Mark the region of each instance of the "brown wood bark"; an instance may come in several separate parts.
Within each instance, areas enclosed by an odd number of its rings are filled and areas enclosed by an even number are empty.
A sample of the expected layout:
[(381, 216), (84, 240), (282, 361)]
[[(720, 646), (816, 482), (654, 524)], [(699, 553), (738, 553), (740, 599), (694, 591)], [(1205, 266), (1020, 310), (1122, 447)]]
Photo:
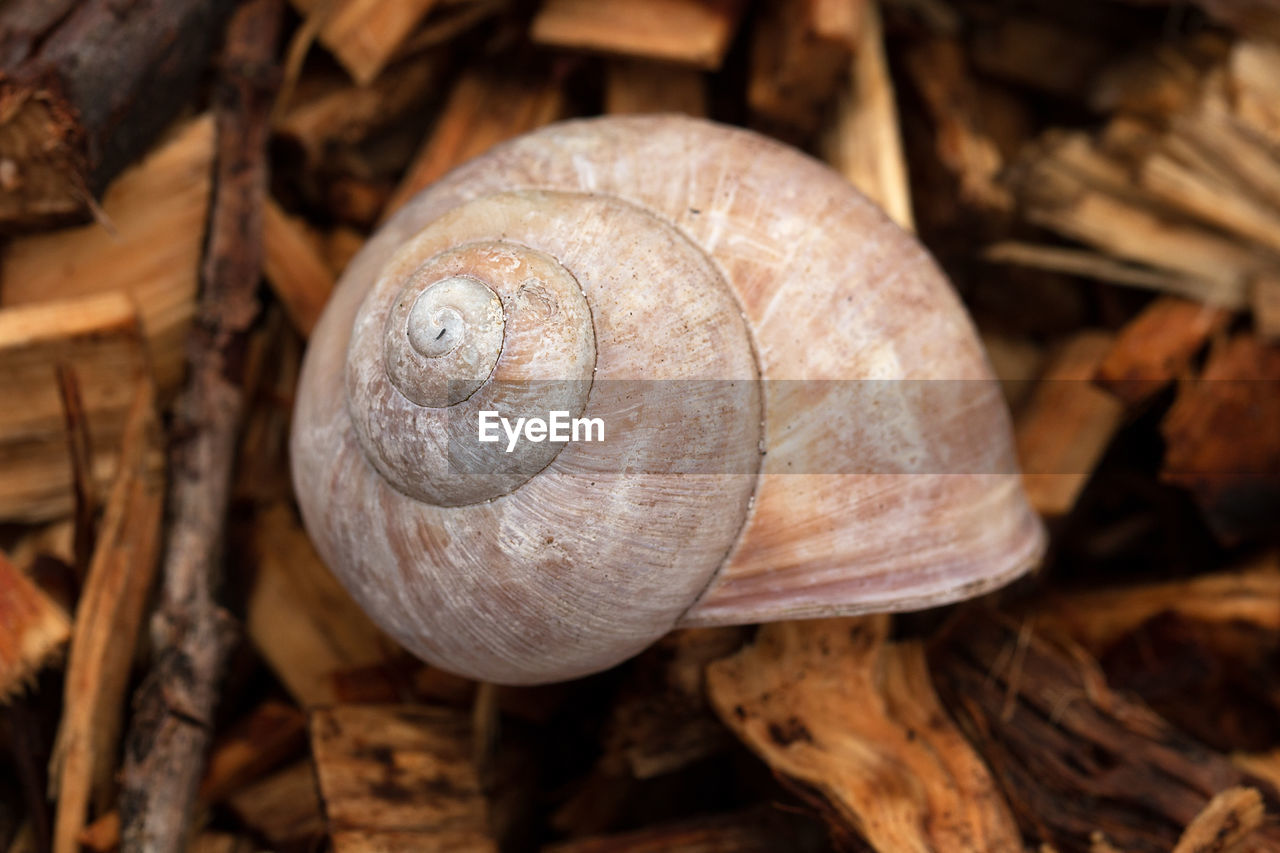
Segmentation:
[[(1017, 621), (992, 609), (972, 608), (935, 639), (929, 658), (941, 698), (990, 767), (1026, 836), (1063, 851), (1094, 849), (1099, 840), (1126, 852), (1172, 850), (1185, 827), (1204, 811), (1215, 795), (1251, 781), (1225, 757), (1184, 735), (1144, 705), (1110, 689), (1100, 668), (1083, 648), (1060, 636), (1040, 632), (1031, 620)], [(1278, 831), (1269, 826), (1258, 840), (1275, 845)]]
[(160, 609), (153, 627), (158, 646), (153, 668), (136, 696), (135, 718), (127, 740), (121, 810), (124, 847), (130, 850), (182, 850), (205, 758), (221, 672), (234, 637), (231, 619), (215, 602), (235, 446), (243, 409), (239, 354), (257, 311), (255, 295), (263, 260), (263, 214), (267, 185), (266, 151), (269, 120), (277, 78), (277, 44), (282, 18), (282, 0), (251, 0), (239, 9), (229, 26), (217, 94), (217, 169), (204, 262), (198, 329), (192, 340), (190, 378), (175, 413), (172, 487), (169, 494), (170, 525)]
[(0, 229), (11, 230), (89, 218), (94, 199), (112, 177), (142, 154), (195, 91), (220, 25), (231, 6), (230, 0), (92, 0), (67, 11), (68, 2), (61, 0), (44, 6), (23, 1), (0, 17), (0, 131)]

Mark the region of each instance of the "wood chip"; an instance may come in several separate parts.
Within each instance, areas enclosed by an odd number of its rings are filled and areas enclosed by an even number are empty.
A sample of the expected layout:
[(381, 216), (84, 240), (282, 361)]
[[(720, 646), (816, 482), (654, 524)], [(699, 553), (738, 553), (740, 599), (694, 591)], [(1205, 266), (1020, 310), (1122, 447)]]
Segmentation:
[(1098, 33), (1077, 31), (1057, 20), (1015, 14), (1003, 15), (986, 25), (979, 24), (971, 40), (971, 54), (975, 67), (984, 73), (1061, 97), (1076, 98), (1089, 91), (1095, 77), (1116, 49)]
[[(110, 180), (145, 152), (197, 91), (210, 53), (231, 4), (195, 0), (167, 0), (158, 4), (122, 4), (108, 0), (84, 0), (68, 5), (61, 0), (47, 4), (54, 14), (41, 16), (49, 31), (28, 33), (28, 40), (9, 55), (17, 61), (12, 65), (0, 64), (0, 155), (0, 229), (14, 230), (84, 221), (101, 214), (94, 201)], [(0, 39), (8, 40), (14, 24), (32, 24), (32, 15), (24, 23), (0, 18)], [(26, 4), (7, 3), (3, 14), (21, 13)]]
[(230, 798), (227, 805), (242, 823), (277, 847), (300, 847), (304, 849), (317, 849), (321, 844), (326, 829), (313, 768), (310, 761), (302, 760), (255, 782)]
[(673, 62), (710, 70), (719, 69), (735, 30), (743, 4), (738, 0), (544, 0), (531, 25), (530, 37), (537, 44)]
[(1022, 468), (1024, 485), (1031, 505), (1042, 515), (1053, 517), (1069, 512), (1120, 424), (1123, 412), (1123, 404), (1091, 383), (1099, 367), (1114, 345), (1114, 338), (1106, 332), (1084, 331), (1071, 338), (1051, 359), (1049, 365), (1015, 424), (1017, 448)]
[[(954, 621), (931, 647), (930, 661), (939, 692), (994, 773), (1027, 837), (1060, 849), (1089, 849), (1093, 838), (1101, 837), (1118, 850), (1171, 850), (1184, 830), (1219, 793), (1244, 783), (1244, 776), (1225, 757), (1182, 734), (1146, 707), (1111, 689), (1089, 653), (1064, 638), (1039, 631), (1032, 622), (1020, 622), (980, 606)], [(1260, 844), (1280, 843), (1280, 829), (1269, 827), (1259, 837)]]
[(274, 123), (274, 132), (301, 148), (311, 165), (319, 164), (330, 149), (339, 145), (349, 146), (359, 144), (376, 132), (402, 119), (413, 110), (422, 108), (440, 84), (444, 53), (434, 52), (395, 64), (369, 85), (325, 85), (321, 91), (297, 99)]
[(472, 70), (464, 73), (453, 89), (431, 132), (414, 158), (399, 186), (384, 210), (384, 218), (455, 166), (484, 152), (494, 145), (562, 117), (566, 108), (564, 97), (556, 81), (532, 75), (517, 78), (495, 74), (482, 70)]
[(866, 4), (852, 0), (778, 0), (764, 7), (761, 18), (754, 27), (750, 77), (747, 89), (748, 104), (757, 118), (805, 132), (815, 131), (821, 121), (823, 111), (847, 77), (853, 53), (858, 46)]
[(991, 851), (1021, 851), (1019, 836), (1004, 802), (981, 761), (948, 718), (933, 691), (920, 645), (886, 643), (889, 618), (877, 617), (773, 623), (762, 627), (753, 645), (734, 656), (711, 664), (707, 673), (710, 700), (723, 721), (775, 770), (816, 790), (828, 801), (834, 820), (847, 824), (878, 850), (981, 849)]
[(268, 199), (264, 209), (264, 273), (274, 292), (283, 305), (294, 327), (303, 337), (307, 337), (318, 321), (334, 285), (333, 274), (321, 252), (318, 239), (300, 218), (290, 217), (273, 199)]
[(1167, 613), (1206, 623), (1247, 623), (1271, 632), (1280, 632), (1280, 555), (1270, 553), (1247, 565), (1231, 571), (1221, 571), (1185, 580), (1176, 580), (1052, 595), (1038, 610), (1037, 623), (1049, 632), (1068, 635), (1095, 655), (1100, 655), (1124, 635), (1156, 616)]
[(823, 833), (814, 833), (812, 827), (776, 809), (759, 809), (741, 813), (698, 818), (621, 833), (583, 838), (557, 843), (543, 848), (544, 853), (769, 853), (785, 849), (789, 853), (803, 853), (828, 849)]
[(707, 114), (706, 80), (703, 73), (697, 70), (641, 60), (616, 59), (609, 62), (605, 79), (604, 112), (611, 114), (680, 113), (704, 118)]
[(73, 468), (68, 454), (64, 406), (56, 378), (59, 364), (74, 372), (86, 429), (90, 438), (89, 463), (95, 489), (101, 494), (114, 476), (123, 429), (138, 378), (148, 369), (136, 307), (119, 291), (103, 294), (0, 309), (0, 374), (5, 377), (5, 405), (0, 410), (0, 488), (0, 518), (36, 522), (68, 514), (74, 506)]
[(336, 853), (402, 849), (468, 851), (497, 851), (497, 846), (489, 834), (487, 808), (473, 758), (470, 716), (459, 711), (416, 706), (341, 706), (313, 711), (311, 722), (312, 747), (330, 834)]
[[(194, 313), (197, 279), (209, 197), (213, 148), (212, 117), (203, 115), (184, 124), (137, 165), (127, 171), (111, 184), (102, 200), (103, 223), (14, 239), (0, 258), (0, 306), (27, 305), (38, 302), (115, 292), (128, 293), (139, 309), (162, 399), (172, 395), (184, 373), (186, 333)], [(82, 379), (86, 395), (94, 393), (87, 379)]]
[(163, 447), (150, 378), (144, 375), (137, 381), (122, 440), (119, 468), (104, 513), (97, 544), (76, 611), (75, 629), (67, 665), (63, 711), (50, 773), (56, 793), (57, 810), (53, 848), (56, 853), (77, 853), (79, 836), (91, 809), (102, 811), (113, 799), (115, 759), (124, 711), (124, 700), (145, 609), (153, 585), (159, 552), (164, 501)]
[(1242, 295), (1234, 283), (1224, 289), (1221, 282), (1197, 276), (1135, 264), (1093, 251), (1023, 243), (1014, 241), (1005, 241), (990, 245), (983, 256), (991, 261), (1063, 273), (1115, 284), (1165, 293), (1223, 307), (1237, 307)]
[(1259, 249), (1197, 224), (1158, 204), (1145, 189), (1129, 181), (1124, 166), (1109, 159), (1084, 138), (1075, 134), (1054, 134), (1043, 139), (1012, 174), (1011, 181), (1029, 220), (1122, 259), (1169, 271), (1186, 280), (1201, 283), (1199, 292), (1182, 291), (1180, 295), (1236, 309), (1245, 303), (1247, 281), (1268, 262)]
[(33, 681), (37, 672), (64, 649), (70, 636), (71, 626), (67, 614), (36, 585), (16, 568), (4, 554), (0, 551), (0, 703), (7, 702)]
[(1201, 377), (1180, 383), (1178, 394), (1161, 427), (1167, 446), (1162, 477), (1190, 489), (1216, 532), (1230, 543), (1254, 533), (1273, 531), (1280, 498), (1280, 432), (1264, 425), (1280, 423), (1280, 346), (1265, 344), (1253, 335), (1240, 334), (1213, 347)]
[(600, 769), (607, 773), (627, 772), (636, 779), (647, 779), (675, 771), (726, 748), (731, 739), (707, 706), (703, 673), (708, 662), (727, 656), (741, 646), (746, 634), (738, 627), (683, 629), (667, 635), (637, 660), (630, 676), (621, 688), (606, 725)]
[(849, 179), (851, 183), (879, 205), (898, 225), (914, 231), (910, 189), (899, 125), (895, 93), (887, 62), (880, 17), (876, 4), (869, 3), (864, 7), (849, 80), (837, 103), (835, 116), (822, 141), (823, 158)]
[(306, 741), (306, 716), (294, 707), (275, 700), (267, 700), (234, 725), (214, 746), (197, 796), (204, 803), (218, 803), (275, 767)]
[(1259, 337), (1270, 342), (1280, 341), (1280, 275), (1259, 276), (1253, 283), (1251, 291), (1251, 305), (1255, 330)]
[(996, 211), (1009, 210), (1012, 202), (1006, 189), (994, 179), (1005, 163), (995, 140), (985, 131), (978, 86), (968, 68), (965, 55), (958, 41), (953, 38), (939, 37), (920, 42), (904, 55), (906, 68), (923, 101), (935, 128), (935, 152), (940, 161), (958, 182), (961, 199), (969, 205)]
[(1098, 367), (1096, 381), (1131, 406), (1141, 402), (1187, 371), (1194, 356), (1204, 347), (1210, 336), (1224, 328), (1231, 317), (1225, 310), (1173, 297), (1161, 297), (1150, 304), (1120, 331), (1113, 345)]
[(321, 43), (332, 52), (357, 83), (367, 85), (374, 80), (417, 26), (437, 4), (438, 0), (291, 0), (295, 8), (310, 19), (315, 19)]

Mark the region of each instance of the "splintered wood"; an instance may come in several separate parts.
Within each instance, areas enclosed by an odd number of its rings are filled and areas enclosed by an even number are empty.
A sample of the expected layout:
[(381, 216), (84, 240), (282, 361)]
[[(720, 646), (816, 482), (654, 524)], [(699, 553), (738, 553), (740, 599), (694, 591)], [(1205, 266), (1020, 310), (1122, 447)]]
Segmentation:
[(318, 31), (320, 41), (333, 52), (355, 80), (362, 85), (372, 82), (416, 27), (437, 4), (438, 0), (292, 0), (293, 6), (308, 17), (308, 25)]
[(466, 72), (455, 85), (439, 117), (435, 128), (411, 162), (398, 188), (385, 207), (384, 218), (450, 169), (483, 152), (498, 143), (562, 117), (565, 107), (564, 94), (555, 81), (536, 75), (519, 79), (497, 76), (487, 71)]
[(1017, 446), (1026, 492), (1033, 507), (1046, 516), (1063, 515), (1072, 508), (1120, 423), (1123, 405), (1092, 384), (1097, 369), (1114, 345), (1112, 336), (1101, 332), (1082, 332), (1065, 345), (1052, 360), (1030, 398), (1019, 413), (1016, 429)]
[[(1129, 274), (1097, 262), (1091, 266), (1045, 252), (1003, 250), (993, 256), (1005, 261), (1096, 276), (1113, 282), (1154, 288), (1207, 303), (1238, 309), (1248, 305), (1252, 282), (1280, 271), (1280, 164), (1271, 113), (1263, 106), (1280, 66), (1272, 48), (1245, 40), (1232, 47), (1227, 65), (1202, 77), (1191, 62), (1182, 58), (1186, 94), (1157, 103), (1157, 121), (1149, 115), (1118, 113), (1096, 139), (1083, 133), (1050, 132), (1022, 158), (1010, 182), (1029, 220), (1141, 267)], [(1131, 79), (1111, 84), (1129, 92), (1162, 81), (1166, 65), (1138, 66)], [(1121, 108), (1140, 109), (1116, 94), (1109, 95)]]
[(325, 814), (336, 853), (402, 849), (476, 851), (494, 851), (498, 849), (488, 830), (487, 806), (472, 757), (471, 722), (467, 714), (449, 710), (410, 706), (342, 706), (314, 711), (310, 723), (312, 744)]
[(5, 405), (0, 408), (0, 495), (0, 519), (39, 521), (66, 515), (73, 506), (73, 471), (68, 453), (64, 406), (56, 378), (59, 365), (74, 378), (89, 439), (89, 474), (101, 494), (115, 472), (120, 441), (136, 384), (148, 369), (135, 305), (119, 291), (97, 296), (36, 302), (19, 308), (0, 309), (0, 371), (5, 383)]
[(754, 29), (751, 75), (747, 92), (749, 105), (760, 119), (812, 132), (822, 119), (822, 111), (848, 75), (853, 53), (858, 46), (860, 31), (866, 24), (863, 20), (865, 4), (832, 0), (781, 0), (766, 7), (765, 18)]
[(545, 0), (532, 23), (531, 37), (537, 44), (610, 53), (685, 64), (706, 69), (718, 69), (734, 33), (743, 4), (741, 0), (576, 0)]
[(153, 152), (111, 184), (102, 201), (103, 223), (18, 238), (8, 246), (0, 259), (0, 306), (13, 306), (120, 291), (132, 297), (140, 311), (158, 386), (163, 394), (172, 394), (183, 376), (185, 336), (194, 311), (198, 268), (208, 203), (213, 152), (212, 118), (204, 115), (181, 126)]
[[(1111, 691), (1092, 657), (1069, 641), (1037, 632), (1034, 622), (1020, 622), (977, 607), (937, 639), (930, 655), (940, 692), (966, 734), (984, 756), (1024, 831), (1061, 849), (1086, 849), (1099, 838), (1118, 850), (1172, 850), (1184, 828), (1197, 819), (1216, 794), (1247, 783), (1245, 775), (1227, 760), (1176, 730), (1148, 708)], [(1280, 831), (1269, 825), (1256, 832), (1261, 850), (1280, 843)], [(1274, 809), (1276, 792), (1268, 789), (1267, 798)]]
[(159, 553), (164, 492), (159, 430), (150, 378), (142, 375), (134, 384), (134, 394), (121, 441), (119, 466), (97, 537), (97, 544), (76, 612), (75, 630), (67, 663), (64, 710), (51, 768), (58, 804), (53, 850), (74, 853), (90, 807), (102, 812), (113, 799), (114, 755), (124, 714), (125, 692)]
[(933, 691), (920, 646), (912, 644), (886, 644), (887, 616), (770, 624), (762, 628), (753, 645), (736, 656), (712, 664), (708, 671), (709, 694), (719, 717), (776, 770), (822, 793), (836, 821), (845, 823), (879, 850), (975, 849), (1012, 852), (1022, 849), (1017, 830), (981, 760), (947, 718)]
[(67, 614), (34, 583), (24, 575), (0, 551), (0, 703), (7, 701), (32, 682), (42, 666), (65, 648), (71, 629)]
[(1229, 313), (1221, 309), (1173, 297), (1162, 297), (1152, 302), (1122, 330), (1097, 368), (1096, 380), (1129, 405), (1140, 402), (1190, 370), (1192, 360), (1205, 345), (1210, 336), (1225, 327), (1230, 318)]
[(1280, 422), (1280, 348), (1262, 343), (1250, 335), (1237, 335), (1215, 346), (1200, 377), (1182, 382), (1176, 400), (1161, 429), (1168, 444), (1163, 476), (1188, 488), (1202, 505), (1211, 524), (1229, 541), (1237, 541), (1251, 532), (1274, 530), (1275, 515), (1267, 508), (1280, 492), (1280, 431), (1266, 426)]
[(909, 182), (900, 133), (894, 89), (887, 62), (880, 16), (875, 3), (863, 6), (853, 62), (844, 77), (844, 90), (840, 93), (835, 116), (822, 141), (824, 158), (885, 211), (898, 225), (914, 231)]
[(144, 151), (195, 93), (217, 31), (229, 10), (230, 3), (174, 0), (156, 4), (122, 4), (101, 0), (76, 3), (48, 3), (46, 10), (33, 3), (9, 3), (0, 8), (0, 33), (5, 33), (6, 49), (0, 59), (0, 229), (6, 230), (88, 219), (105, 183)]
[(318, 320), (334, 284), (333, 272), (321, 252), (318, 237), (310, 231), (303, 221), (289, 216), (272, 200), (268, 200), (264, 210), (264, 274), (298, 332), (306, 338)]

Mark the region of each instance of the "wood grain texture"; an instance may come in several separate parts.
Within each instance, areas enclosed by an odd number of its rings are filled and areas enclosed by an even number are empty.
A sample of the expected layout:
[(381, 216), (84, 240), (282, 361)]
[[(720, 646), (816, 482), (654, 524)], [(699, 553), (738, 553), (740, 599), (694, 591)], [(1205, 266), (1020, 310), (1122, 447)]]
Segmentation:
[(472, 757), (471, 723), (467, 713), (430, 707), (375, 706), (342, 706), (314, 711), (311, 720), (312, 745), (325, 813), (336, 853), (368, 853), (385, 850), (447, 850), (465, 853), (498, 850), (487, 826), (488, 809)]
[(774, 623), (763, 627), (752, 645), (733, 657), (709, 664), (708, 693), (720, 719), (777, 772), (817, 790), (826, 800), (834, 822), (841, 823), (881, 851), (976, 850), (1017, 852), (1023, 848), (1015, 824), (984, 764), (947, 715), (934, 692), (920, 645), (887, 643), (888, 617)]
[(65, 17), (57, 15), (59, 4), (52, 3), (40, 22), (53, 25), (49, 31), (27, 39), (33, 50), (24, 57), (25, 47), (13, 44), (11, 54), (23, 57), (16, 65), (0, 67), (0, 158), (7, 166), (0, 184), (0, 228), (10, 229), (89, 219), (94, 200), (106, 183), (146, 150), (191, 95), (203, 71), (216, 34), (232, 5), (228, 0), (130, 0), (126, 3), (95, 0), (75, 5)]

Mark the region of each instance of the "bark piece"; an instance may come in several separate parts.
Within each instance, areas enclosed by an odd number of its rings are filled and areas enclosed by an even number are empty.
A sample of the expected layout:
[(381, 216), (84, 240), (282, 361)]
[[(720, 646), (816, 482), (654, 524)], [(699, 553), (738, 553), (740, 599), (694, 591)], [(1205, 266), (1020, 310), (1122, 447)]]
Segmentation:
[(1241, 568), (1185, 579), (1054, 595), (1040, 607), (1036, 622), (1048, 632), (1068, 635), (1096, 656), (1152, 618), (1167, 613), (1208, 624), (1237, 622), (1252, 625), (1269, 632), (1280, 634), (1280, 557), (1271, 553)]
[(1160, 427), (1168, 445), (1161, 477), (1190, 489), (1216, 532), (1230, 542), (1252, 534), (1273, 532), (1277, 510), (1280, 505), (1280, 431), (1266, 426), (1280, 423), (1280, 346), (1266, 344), (1252, 335), (1240, 334), (1213, 347), (1200, 378), (1182, 381), (1174, 404)]
[[(161, 397), (171, 396), (183, 377), (186, 334), (194, 312), (200, 252), (208, 209), (213, 148), (213, 120), (204, 115), (182, 125), (163, 143), (112, 183), (102, 200), (103, 221), (107, 222), (14, 239), (0, 258), (0, 306), (13, 306), (120, 291), (132, 297), (141, 316)], [(91, 376), (81, 376), (82, 390), (88, 397), (95, 393)]]
[(120, 462), (98, 535), (98, 541), (76, 612), (75, 629), (67, 666), (62, 717), (50, 770), (57, 803), (53, 847), (54, 853), (76, 853), (79, 837), (91, 809), (101, 812), (110, 803), (116, 767), (115, 760), (123, 714), (123, 702), (145, 607), (152, 587), (160, 545), (164, 484), (160, 429), (154, 407), (154, 391), (148, 376), (137, 380), (120, 450)]
[(882, 25), (877, 4), (867, 3), (863, 12), (849, 78), (837, 104), (835, 116), (823, 139), (822, 148), (824, 158), (878, 205), (899, 225), (909, 230), (914, 230), (910, 191), (893, 84), (886, 58)]
[(958, 41), (948, 37), (938, 37), (917, 44), (905, 55), (906, 69), (923, 101), (934, 126), (936, 155), (942, 164), (956, 179), (961, 200), (977, 208), (998, 211), (1010, 209), (1012, 201), (1006, 189), (994, 179), (1004, 164), (1004, 159), (993, 137), (988, 133), (983, 119), (978, 85), (970, 73), (965, 55)]
[(877, 617), (773, 623), (762, 627), (753, 645), (734, 656), (709, 665), (707, 678), (711, 703), (724, 722), (775, 770), (816, 790), (827, 800), (834, 821), (857, 832), (879, 850), (934, 849), (1022, 850), (1020, 840), (1006, 806), (983, 764), (948, 718), (933, 691), (920, 645), (886, 643), (889, 618)]
[(272, 769), (305, 743), (306, 716), (294, 707), (275, 700), (267, 700), (252, 711), (219, 740), (211, 754), (206, 773), (198, 792), (201, 802), (212, 804), (222, 801)]
[(417, 193), (435, 181), (450, 169), (486, 151), (496, 144), (563, 117), (566, 105), (558, 82), (536, 74), (519, 77), (506, 76), (481, 69), (466, 71), (455, 85), (432, 130), (410, 165), (383, 213), (384, 219)]
[(307, 337), (318, 321), (334, 285), (334, 277), (319, 249), (318, 240), (301, 219), (289, 216), (274, 200), (268, 199), (264, 209), (264, 273), (276, 296), (280, 300), (294, 327), (303, 337)]
[(1173, 297), (1161, 297), (1153, 302), (1121, 330), (1111, 348), (1098, 367), (1096, 381), (1131, 406), (1143, 401), (1188, 370), (1192, 360), (1213, 334), (1225, 327), (1230, 315), (1224, 310)]
[(326, 85), (319, 93), (300, 98), (275, 122), (275, 133), (299, 146), (312, 166), (320, 163), (331, 147), (356, 145), (424, 105), (440, 84), (444, 53), (436, 52), (395, 64), (369, 85), (354, 85), (345, 82), (335, 86)]
[(278, 847), (301, 847), (305, 849), (317, 849), (321, 844), (326, 829), (314, 771), (309, 761), (302, 760), (251, 784), (229, 799), (228, 804), (231, 810), (242, 823)]
[(88, 219), (94, 199), (117, 173), (143, 153), (194, 92), (205, 66), (213, 40), (232, 4), (227, 0), (136, 0), (128, 3), (94, 0), (79, 4), (48, 32), (40, 34), (33, 52), (17, 64), (0, 68), (0, 230)]
[(0, 68), (14, 68), (31, 55), (41, 39), (54, 29), (56, 25), (74, 9), (79, 0), (10, 0), (0, 7)]
[(425, 18), (439, 0), (292, 0), (293, 5), (317, 28), (321, 43), (332, 52), (357, 83), (367, 85), (374, 80), (421, 21)]
[(0, 518), (33, 522), (65, 515), (74, 508), (73, 471), (68, 455), (64, 408), (57, 381), (58, 365), (74, 371), (90, 445), (91, 468), (95, 489), (104, 489), (114, 474), (124, 425), (136, 383), (147, 369), (138, 316), (133, 304), (119, 292), (0, 310), (0, 371), (5, 383), (5, 404), (0, 410)]
[(413, 706), (341, 706), (313, 711), (311, 719), (312, 746), (325, 812), (336, 853), (397, 849), (491, 851), (498, 849), (489, 833), (487, 807), (473, 759), (470, 715), (452, 710)]
[(223, 533), (243, 401), (235, 358), (257, 311), (254, 296), (263, 262), (262, 212), (267, 192), (266, 155), (282, 6), (280, 0), (250, 0), (239, 8), (228, 27), (215, 108), (217, 119), (217, 173), (206, 247), (201, 267), (201, 328), (191, 343), (192, 363), (187, 389), (175, 409), (173, 475), (168, 499), (171, 521), (165, 555), (161, 604), (155, 619), (156, 655), (150, 674), (139, 689), (125, 753), (124, 789), (120, 802), (125, 848), (176, 852), (184, 846), (209, 737), (219, 678), (233, 635), (230, 618), (213, 599), (221, 572)]
[(1280, 741), (1280, 726), (1275, 716), (1280, 704), (1269, 684), (1271, 670), (1280, 651), (1280, 633), (1242, 619), (1202, 621), (1172, 612), (1154, 616), (1112, 644), (1099, 659), (1110, 681), (1135, 695), (1180, 730), (1221, 752), (1264, 750)]
[(1172, 853), (1226, 853), (1245, 849), (1244, 843), (1252, 837), (1261, 826), (1266, 816), (1265, 806), (1262, 795), (1256, 788), (1236, 787), (1221, 792), (1214, 797), (1188, 826), (1174, 848)]
[(616, 59), (609, 62), (605, 79), (604, 112), (611, 114), (635, 114), (675, 112), (698, 117), (707, 117), (706, 80), (704, 74), (696, 70), (641, 60)]
[(709, 70), (719, 69), (743, 9), (740, 0), (544, 0), (531, 25), (531, 38), (537, 44), (672, 62)]
[(70, 636), (71, 626), (67, 614), (0, 552), (0, 703), (6, 703), (33, 681), (37, 672), (64, 649)]
[(1031, 505), (1044, 516), (1062, 516), (1070, 511), (1122, 420), (1123, 408), (1120, 402), (1091, 383), (1100, 364), (1115, 344), (1110, 333), (1085, 330), (1067, 341), (1051, 359), (1034, 392), (1017, 418), (1015, 432), (1024, 485)]
[[(940, 694), (993, 771), (1027, 836), (1058, 849), (1089, 849), (1099, 838), (1123, 851), (1171, 850), (1184, 828), (1196, 818), (1215, 795), (1247, 782), (1226, 757), (1187, 738), (1144, 706), (1112, 691), (1089, 653), (1067, 640), (1037, 631), (1032, 622), (1019, 622), (987, 608), (972, 608), (934, 641), (929, 658)], [(1260, 833), (1259, 840), (1274, 845), (1280, 835), (1273, 826)]]
[(703, 672), (707, 663), (737, 651), (746, 636), (739, 627), (679, 630), (667, 636), (640, 657), (614, 705), (604, 733), (604, 751), (599, 768), (602, 772), (615, 774), (627, 772), (636, 779), (650, 778), (674, 771), (723, 749), (731, 740), (706, 703)]

